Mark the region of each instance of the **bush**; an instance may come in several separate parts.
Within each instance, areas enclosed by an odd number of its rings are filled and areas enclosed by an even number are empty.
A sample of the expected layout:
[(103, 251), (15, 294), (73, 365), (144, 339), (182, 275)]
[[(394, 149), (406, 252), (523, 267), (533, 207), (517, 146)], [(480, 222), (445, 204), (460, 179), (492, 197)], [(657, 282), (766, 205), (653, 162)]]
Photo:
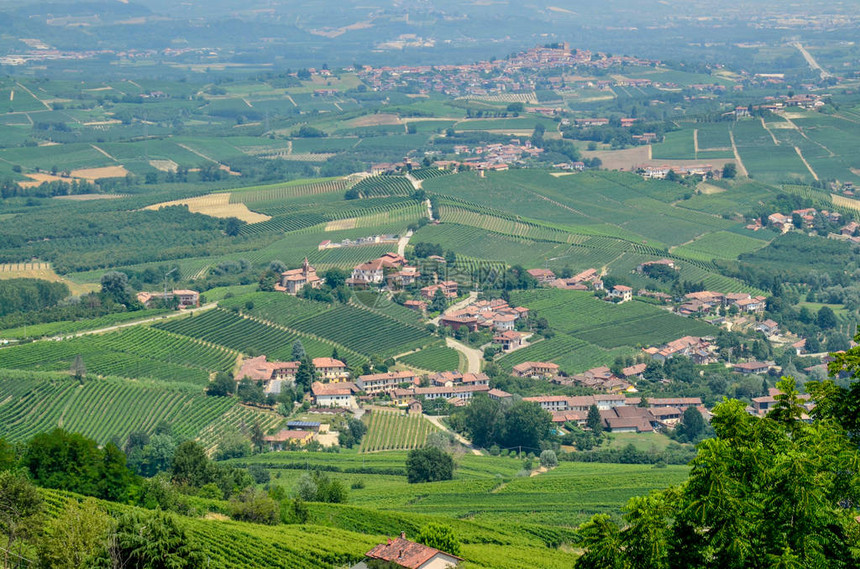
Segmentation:
[(280, 518), (280, 508), (277, 502), (270, 497), (267, 493), (261, 490), (253, 488), (248, 488), (235, 497), (231, 498), (230, 503), (230, 507), (231, 517), (236, 520), (262, 524), (273, 525), (277, 524)]
[(406, 463), (407, 478), (409, 483), (430, 482), (445, 480), (451, 480), (453, 476), (454, 464), (452, 456), (435, 447), (427, 447), (410, 451)]
[(558, 466), (558, 461), (556, 453), (552, 450), (544, 450), (540, 456), (540, 463), (542, 467), (548, 468), (552, 468)]

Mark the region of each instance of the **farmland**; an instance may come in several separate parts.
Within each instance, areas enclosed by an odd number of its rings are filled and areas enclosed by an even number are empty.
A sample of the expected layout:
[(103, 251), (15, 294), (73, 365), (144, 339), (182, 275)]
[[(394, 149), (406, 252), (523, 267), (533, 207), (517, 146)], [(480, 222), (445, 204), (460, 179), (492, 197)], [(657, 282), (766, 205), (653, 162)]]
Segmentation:
[(398, 358), (397, 362), (420, 370), (435, 371), (441, 371), (456, 370), (460, 368), (461, 364), (459, 352), (451, 348), (443, 346), (434, 346), (423, 349), (411, 354)]
[(423, 447), (428, 435), (439, 430), (422, 415), (404, 415), (402, 411), (397, 410), (393, 411), (374, 409), (366, 415), (367, 432), (362, 440), (359, 452), (364, 453), (395, 450), (409, 450)]
[(210, 450), (225, 431), (240, 429), (241, 425), (259, 421), (267, 430), (282, 422), (278, 416), (242, 408), (232, 399), (207, 397), (195, 386), (149, 380), (132, 382), (119, 378), (90, 379), (80, 382), (66, 375), (29, 372), (4, 371), (0, 378), (0, 436), (11, 441), (23, 441), (35, 434), (59, 426), (105, 443), (115, 437), (122, 441), (133, 431), (145, 431), (151, 433), (160, 422), (168, 422), (177, 436), (194, 439), (199, 437)]

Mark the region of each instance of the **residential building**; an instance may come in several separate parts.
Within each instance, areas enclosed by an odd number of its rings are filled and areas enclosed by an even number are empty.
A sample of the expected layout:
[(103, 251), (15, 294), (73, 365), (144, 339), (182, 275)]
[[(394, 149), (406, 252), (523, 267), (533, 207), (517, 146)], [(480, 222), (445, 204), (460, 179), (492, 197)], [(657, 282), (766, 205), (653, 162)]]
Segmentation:
[(314, 404), (320, 407), (331, 407), (354, 408), (357, 406), (356, 401), (354, 396), (358, 389), (352, 382), (345, 382), (325, 384), (318, 381), (313, 383), (311, 388)]
[(611, 290), (608, 290), (607, 297), (612, 299), (616, 298), (620, 299), (619, 303), (626, 302), (632, 300), (632, 288), (628, 286), (622, 285), (614, 285)]
[(733, 370), (742, 374), (759, 374), (766, 373), (772, 365), (766, 362), (760, 362), (755, 361), (751, 362), (739, 363), (733, 365)]
[(199, 306), (199, 292), (185, 289), (178, 289), (167, 293), (159, 292), (141, 292), (136, 295), (138, 301), (148, 308), (153, 300), (158, 300), (167, 299), (171, 300), (175, 298), (177, 301), (177, 308), (182, 309)]
[(414, 384), (418, 382), (418, 376), (411, 371), (403, 371), (361, 375), (356, 380), (356, 386), (362, 391), (369, 395), (374, 395), (385, 392), (397, 387), (403, 383), (410, 383)]
[(757, 323), (754, 328), (757, 331), (763, 332), (766, 336), (771, 337), (779, 333), (779, 327), (778, 323), (771, 319), (768, 319), (764, 321)]
[(557, 376), (560, 368), (559, 365), (551, 362), (525, 362), (513, 366), (513, 374), (519, 377), (544, 378), (549, 378)]
[(328, 381), (346, 381), (349, 377), (349, 370), (344, 362), (327, 356), (322, 358), (313, 358), (312, 363), (319, 377)]
[(365, 554), (367, 558), (386, 562), (407, 569), (448, 569), (458, 567), (463, 558), (439, 550), (434, 548), (407, 540), (403, 532), (399, 537), (393, 540), (389, 538), (386, 543), (378, 545)]
[(493, 338), (493, 343), (500, 345), (503, 351), (511, 351), (519, 348), (523, 346), (525, 335), (519, 332), (510, 330), (497, 334)]
[(530, 269), (526, 272), (538, 281), (539, 284), (547, 284), (555, 280), (556, 276), (551, 270), (547, 269)]
[(281, 380), (294, 381), (300, 362), (296, 361), (290, 362), (268, 362), (265, 354), (257, 357), (244, 359), (239, 371), (235, 377), (238, 382), (245, 378), (256, 381), (264, 381)]
[(270, 435), (263, 438), (264, 444), (268, 447), (270, 451), (280, 451), (287, 450), (291, 447), (297, 445), (303, 446), (314, 439), (314, 433), (310, 431), (298, 430), (287, 430), (285, 429), (274, 435)]

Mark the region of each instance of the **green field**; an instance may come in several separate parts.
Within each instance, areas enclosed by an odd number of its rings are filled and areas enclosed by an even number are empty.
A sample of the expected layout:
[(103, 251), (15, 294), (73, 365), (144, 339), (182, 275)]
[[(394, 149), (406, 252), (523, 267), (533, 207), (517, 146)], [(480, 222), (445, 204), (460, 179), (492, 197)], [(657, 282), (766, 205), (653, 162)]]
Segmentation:
[(4, 370), (0, 374), (0, 437), (13, 442), (24, 441), (36, 434), (58, 427), (90, 437), (103, 444), (115, 437), (122, 441), (133, 431), (153, 432), (156, 426), (163, 421), (171, 425), (174, 434), (183, 439), (199, 439), (210, 450), (214, 449), (221, 435), (259, 421), (266, 430), (283, 422), (279, 416), (242, 407), (233, 398), (206, 397), (197, 386), (148, 380), (129, 381), (121, 378), (88, 379), (80, 382), (65, 375)]
[(434, 346), (423, 349), (411, 354), (398, 358), (399, 363), (422, 370), (433, 371), (443, 371), (456, 370), (460, 368), (462, 363), (459, 352), (451, 348), (443, 346)]
[(365, 453), (382, 451), (401, 450), (410, 450), (414, 448), (422, 448), (428, 435), (438, 430), (434, 425), (422, 415), (407, 415), (401, 410), (383, 410), (375, 408), (363, 417), (368, 428), (367, 432), (362, 440), (359, 452)]
[(696, 156), (694, 144), (693, 133), (692, 129), (685, 129), (666, 133), (663, 142), (652, 145), (652, 157), (656, 160), (662, 159), (679, 160), (695, 160)]
[[(714, 259), (736, 259), (739, 255), (757, 250), (767, 245), (768, 241), (757, 239), (736, 233), (722, 231), (705, 235), (691, 243), (675, 248), (671, 252), (685, 257), (707, 261)], [(766, 233), (761, 237), (768, 237)]]

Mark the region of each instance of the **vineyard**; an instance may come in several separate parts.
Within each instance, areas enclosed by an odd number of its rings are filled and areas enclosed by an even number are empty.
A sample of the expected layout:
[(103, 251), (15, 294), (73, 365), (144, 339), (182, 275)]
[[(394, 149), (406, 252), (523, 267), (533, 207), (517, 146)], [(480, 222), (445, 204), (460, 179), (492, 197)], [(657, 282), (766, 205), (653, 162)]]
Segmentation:
[(443, 346), (434, 346), (426, 348), (414, 353), (401, 357), (397, 361), (407, 366), (429, 371), (441, 371), (456, 370), (460, 368), (460, 357), (459, 352), (451, 348)]
[(155, 381), (131, 381), (112, 377), (81, 382), (61, 375), (29, 372), (7, 371), (0, 373), (0, 437), (14, 442), (26, 440), (36, 434), (59, 426), (105, 443), (115, 436), (123, 440), (133, 431), (153, 432), (157, 424), (163, 421), (169, 423), (178, 438), (199, 438), (209, 450), (214, 449), (220, 435), (226, 431), (240, 429), (259, 421), (265, 430), (277, 427), (283, 420), (278, 416), (241, 407), (231, 398), (207, 397), (198, 388)]
[(418, 180), (425, 180), (438, 177), (452, 174), (452, 171), (433, 167), (426, 168), (416, 169), (409, 172), (410, 176)]
[(356, 180), (352, 178), (336, 178), (327, 180), (311, 181), (289, 182), (282, 184), (244, 188), (237, 190), (232, 190), (230, 194), (230, 203), (238, 203), (251, 204), (259, 202), (279, 201), (291, 198), (320, 195), (328, 193), (343, 192), (354, 184)]
[(380, 197), (391, 196), (411, 196), (415, 191), (410, 181), (405, 176), (389, 175), (380, 175), (363, 179), (359, 182), (350, 188), (350, 194), (360, 198)]
[(215, 309), (202, 314), (180, 319), (176, 319), (156, 326), (173, 333), (203, 340), (248, 354), (265, 354), (270, 360), (289, 360), (293, 344), (300, 339), (310, 357), (327, 357), (331, 355), (333, 347), (337, 347), (339, 352), (350, 365), (360, 365), (365, 359), (353, 351), (321, 338), (306, 335), (259, 320), (245, 317), (227, 310)]
[(359, 450), (363, 453), (393, 450), (409, 450), (423, 447), (428, 435), (439, 429), (421, 415), (406, 415), (401, 411), (393, 411), (374, 409), (367, 416), (367, 424), (368, 430), (363, 439)]
[(47, 336), (65, 335), (88, 330), (94, 330), (136, 320), (142, 320), (169, 313), (168, 309), (151, 309), (138, 311), (111, 313), (101, 317), (83, 320), (69, 320), (24, 326), (0, 331), (0, 338), (37, 338)]
[(110, 375), (139, 378), (148, 377), (168, 381), (207, 384), (211, 372), (231, 370), (238, 354), (229, 350), (172, 334), (153, 328), (138, 326), (107, 334), (86, 336), (55, 342), (36, 342), (0, 350), (0, 368), (48, 371), (68, 371), (77, 355), (81, 355), (88, 374), (105, 376)]

